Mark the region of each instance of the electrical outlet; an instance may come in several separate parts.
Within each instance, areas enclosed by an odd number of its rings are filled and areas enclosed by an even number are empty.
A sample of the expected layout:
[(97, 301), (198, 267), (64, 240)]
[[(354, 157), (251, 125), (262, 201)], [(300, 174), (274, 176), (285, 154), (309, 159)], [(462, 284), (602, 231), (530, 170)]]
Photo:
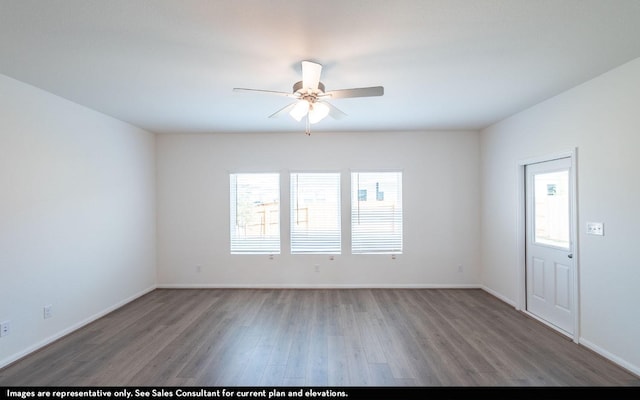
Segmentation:
[(319, 264), (315, 264), (315, 272), (319, 272), (320, 271), (320, 267)]
[(459, 265), (458, 266), (458, 272), (461, 273), (464, 271), (464, 268), (462, 264), (461, 264)]
[(202, 271), (202, 265), (196, 265), (196, 271), (197, 273), (201, 273)]
[(591, 235), (604, 236), (604, 232), (603, 223), (601, 222), (587, 222), (587, 234)]
[(0, 337), (3, 337), (9, 335), (10, 331), (10, 321), (7, 320), (0, 323)]
[(53, 314), (52, 313), (52, 305), (50, 304), (44, 306), (43, 315), (44, 319), (47, 319), (52, 318)]

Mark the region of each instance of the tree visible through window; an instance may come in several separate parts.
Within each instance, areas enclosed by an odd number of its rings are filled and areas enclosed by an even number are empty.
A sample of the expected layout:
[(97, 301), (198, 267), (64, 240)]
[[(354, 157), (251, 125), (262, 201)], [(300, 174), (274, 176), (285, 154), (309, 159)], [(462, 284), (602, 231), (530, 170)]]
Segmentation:
[(230, 191), (231, 217), (230, 224), (231, 254), (280, 254), (280, 189), (278, 173), (243, 173), (243, 174), (230, 174)]

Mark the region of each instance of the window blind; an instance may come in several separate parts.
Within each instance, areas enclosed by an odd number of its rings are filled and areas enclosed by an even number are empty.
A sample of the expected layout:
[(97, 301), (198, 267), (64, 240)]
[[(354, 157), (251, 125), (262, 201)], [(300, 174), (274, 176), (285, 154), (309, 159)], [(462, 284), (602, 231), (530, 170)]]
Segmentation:
[(341, 250), (340, 192), (340, 173), (292, 173), (290, 178), (291, 212), (291, 254), (298, 254), (310, 253), (315, 254), (339, 254)]
[(230, 174), (230, 239), (231, 254), (280, 254), (280, 186), (278, 173), (243, 173), (241, 174)]
[(402, 203), (402, 172), (352, 172), (351, 177), (351, 186), (352, 190), (351, 199), (352, 254), (369, 254), (382, 253), (397, 254), (402, 253), (403, 244), (402, 227), (403, 218)]

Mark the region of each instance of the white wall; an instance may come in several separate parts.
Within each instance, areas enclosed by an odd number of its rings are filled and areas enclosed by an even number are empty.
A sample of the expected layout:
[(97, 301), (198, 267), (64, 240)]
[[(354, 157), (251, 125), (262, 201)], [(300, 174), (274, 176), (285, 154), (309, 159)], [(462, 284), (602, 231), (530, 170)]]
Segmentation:
[[(301, 133), (276, 134), (159, 135), (157, 139), (158, 281), (160, 286), (206, 287), (219, 286), (273, 286), (277, 287), (352, 286), (477, 286), (479, 282), (479, 138), (477, 132), (321, 133), (305, 136), (301, 126)], [(288, 175), (289, 170), (338, 171), (343, 172), (343, 224), (348, 223), (349, 169), (403, 169), (404, 253), (393, 260), (390, 255), (351, 255), (343, 236), (343, 254), (330, 261), (327, 255), (290, 255), (287, 251), (271, 260), (265, 255), (229, 255), (229, 173), (273, 171)], [(288, 215), (288, 199), (282, 198), (282, 213)], [(282, 249), (289, 249), (286, 229)], [(458, 264), (464, 265), (464, 272), (458, 273)], [(315, 272), (314, 264), (320, 264), (320, 272)], [(198, 273), (196, 265), (202, 265), (202, 271)]]
[[(580, 342), (640, 374), (640, 255), (640, 175), (638, 168), (640, 141), (640, 59), (636, 59), (599, 77), (481, 131), (482, 173), (482, 282), (490, 290), (517, 304), (518, 292), (517, 269), (518, 261), (516, 216), (518, 206), (517, 165), (520, 160), (551, 154), (578, 147), (577, 168), (579, 236), (579, 278), (581, 306)], [(587, 221), (605, 222), (605, 237), (585, 235)]]
[[(151, 134), (0, 74), (0, 321), (11, 320), (11, 334), (0, 339), (0, 367), (92, 319), (155, 287), (155, 138)], [(46, 303), (53, 305), (53, 318), (43, 320), (43, 307)]]

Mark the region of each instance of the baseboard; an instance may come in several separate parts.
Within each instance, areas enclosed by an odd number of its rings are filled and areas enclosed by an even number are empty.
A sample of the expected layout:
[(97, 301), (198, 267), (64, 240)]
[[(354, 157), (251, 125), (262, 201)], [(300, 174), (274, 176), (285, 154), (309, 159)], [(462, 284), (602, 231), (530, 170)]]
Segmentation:
[(579, 339), (579, 344), (580, 344), (589, 349), (609, 360), (614, 363), (626, 369), (633, 374), (640, 377), (640, 367), (636, 365), (632, 364), (625, 360), (603, 349), (597, 345), (581, 337)]
[(506, 297), (500, 293), (483, 285), (480, 288), (493, 296), (517, 309), (517, 303)]
[(146, 294), (156, 289), (155, 285), (152, 286), (129, 297), (93, 315), (57, 333), (27, 348), (4, 359), (0, 360), (0, 369), (18, 360), (35, 351), (40, 349), (73, 332), (87, 325), (129, 303)]
[(480, 289), (481, 287), (475, 284), (204, 284), (198, 283), (196, 284), (158, 284), (157, 289), (379, 289), (472, 289)]

